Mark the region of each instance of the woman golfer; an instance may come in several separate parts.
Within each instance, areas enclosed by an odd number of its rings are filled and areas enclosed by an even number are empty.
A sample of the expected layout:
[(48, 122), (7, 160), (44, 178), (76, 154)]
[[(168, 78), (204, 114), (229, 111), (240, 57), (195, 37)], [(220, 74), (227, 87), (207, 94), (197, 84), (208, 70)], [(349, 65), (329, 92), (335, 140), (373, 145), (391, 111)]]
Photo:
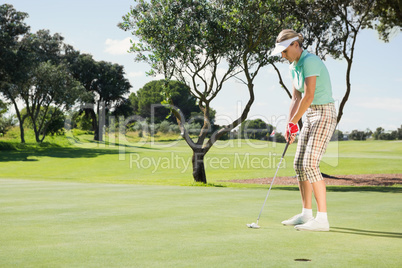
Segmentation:
[[(326, 186), (319, 168), (319, 164), (336, 126), (337, 119), (332, 92), (330, 78), (328, 71), (326, 67), (319, 57), (302, 49), (302, 43), (303, 39), (302, 35), (290, 29), (287, 29), (280, 32), (277, 38), (275, 48), (271, 55), (280, 54), (290, 62), (290, 69), (293, 85), (293, 94), (289, 111), (289, 115), (285, 138), (289, 143), (293, 142), (298, 131), (298, 122), (305, 113), (306, 115), (297, 145), (297, 149), (294, 161), (294, 167), (297, 177), (303, 206), (302, 213), (282, 222), (285, 225), (294, 225), (297, 230), (324, 231), (329, 231), (329, 224), (327, 216), (326, 197)], [(312, 208), (312, 195), (313, 191), (316, 200), (318, 211), (316, 217), (313, 217)]]

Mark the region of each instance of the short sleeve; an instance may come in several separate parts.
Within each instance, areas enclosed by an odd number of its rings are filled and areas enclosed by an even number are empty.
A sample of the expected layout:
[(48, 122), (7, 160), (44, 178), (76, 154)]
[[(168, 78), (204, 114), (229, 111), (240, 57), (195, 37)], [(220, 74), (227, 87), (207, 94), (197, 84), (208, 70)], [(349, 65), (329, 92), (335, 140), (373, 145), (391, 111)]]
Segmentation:
[(304, 61), (303, 67), (304, 77), (319, 76), (323, 67), (323, 62), (317, 57), (313, 57), (307, 57)]

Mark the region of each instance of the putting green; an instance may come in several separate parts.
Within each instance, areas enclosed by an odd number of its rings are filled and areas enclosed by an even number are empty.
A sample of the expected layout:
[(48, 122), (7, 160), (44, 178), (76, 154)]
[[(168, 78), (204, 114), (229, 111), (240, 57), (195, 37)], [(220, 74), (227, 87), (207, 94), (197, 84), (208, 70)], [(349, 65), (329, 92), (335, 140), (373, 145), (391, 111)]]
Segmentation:
[[(399, 228), (402, 215), (402, 197), (400, 193), (368, 191), (362, 192), (349, 191), (329, 192), (328, 197), (331, 231), (322, 233), (296, 231), (291, 227), (281, 226), (280, 221), (300, 212), (298, 191), (274, 189), (271, 193), (260, 221), (261, 229), (246, 229), (246, 223), (255, 222), (266, 194), (266, 189), (124, 185), (114, 184), (29, 181), (14, 179), (0, 179), (0, 267), (7, 267), (291, 267), (306, 264), (316, 267), (401, 267), (402, 235)], [(308, 264), (294, 259), (309, 259)]]

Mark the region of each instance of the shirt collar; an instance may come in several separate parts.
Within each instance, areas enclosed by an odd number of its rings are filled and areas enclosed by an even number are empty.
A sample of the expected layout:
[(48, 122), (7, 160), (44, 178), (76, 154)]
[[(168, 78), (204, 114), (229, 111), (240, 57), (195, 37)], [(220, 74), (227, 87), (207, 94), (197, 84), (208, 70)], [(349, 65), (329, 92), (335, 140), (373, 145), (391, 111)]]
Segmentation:
[(296, 65), (294, 62), (292, 63), (294, 67), (299, 67), (303, 64), (303, 60), (306, 55), (308, 54), (307, 50), (303, 50), (299, 59)]

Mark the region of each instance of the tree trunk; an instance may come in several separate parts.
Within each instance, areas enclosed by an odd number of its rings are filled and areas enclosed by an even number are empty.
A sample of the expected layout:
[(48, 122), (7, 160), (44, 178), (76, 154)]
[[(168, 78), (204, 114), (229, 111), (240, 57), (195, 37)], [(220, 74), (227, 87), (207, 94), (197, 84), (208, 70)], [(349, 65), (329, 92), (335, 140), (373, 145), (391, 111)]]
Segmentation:
[(193, 177), (196, 182), (200, 182), (205, 184), (207, 183), (205, 169), (204, 163), (204, 159), (205, 153), (201, 151), (195, 150), (194, 149), (192, 158), (193, 172)]
[(17, 115), (18, 121), (19, 119), (20, 135), (21, 143), (25, 143), (24, 128), (24, 126), (23, 126), (26, 116), (22, 117), (17, 105), (13, 98), (12, 101)]
[(95, 113), (93, 119), (97, 120), (96, 124), (97, 125), (95, 129), (94, 138), (94, 140), (99, 141), (103, 141), (103, 128), (105, 125), (105, 113), (106, 113), (105, 109), (106, 109), (104, 101), (98, 101), (97, 108), (97, 119)]
[(99, 128), (98, 127), (98, 123), (96, 114), (92, 108), (86, 108), (85, 111), (86, 115), (89, 115), (91, 119), (92, 125), (92, 129), (94, 132), (94, 140), (98, 140), (99, 132), (98, 133)]
[(351, 91), (351, 87), (350, 76), (352, 64), (352, 60), (347, 60), (348, 66), (347, 65), (346, 80), (346, 92), (342, 100), (339, 108), (337, 120), (337, 124), (339, 124), (343, 114), (343, 110), (349, 97)]
[(21, 143), (25, 143), (24, 131), (23, 122), (22, 123), (20, 119), (20, 135)]
[(36, 129), (36, 127), (32, 128), (34, 129), (35, 137), (37, 143), (41, 143), (40, 134), (39, 130)]

